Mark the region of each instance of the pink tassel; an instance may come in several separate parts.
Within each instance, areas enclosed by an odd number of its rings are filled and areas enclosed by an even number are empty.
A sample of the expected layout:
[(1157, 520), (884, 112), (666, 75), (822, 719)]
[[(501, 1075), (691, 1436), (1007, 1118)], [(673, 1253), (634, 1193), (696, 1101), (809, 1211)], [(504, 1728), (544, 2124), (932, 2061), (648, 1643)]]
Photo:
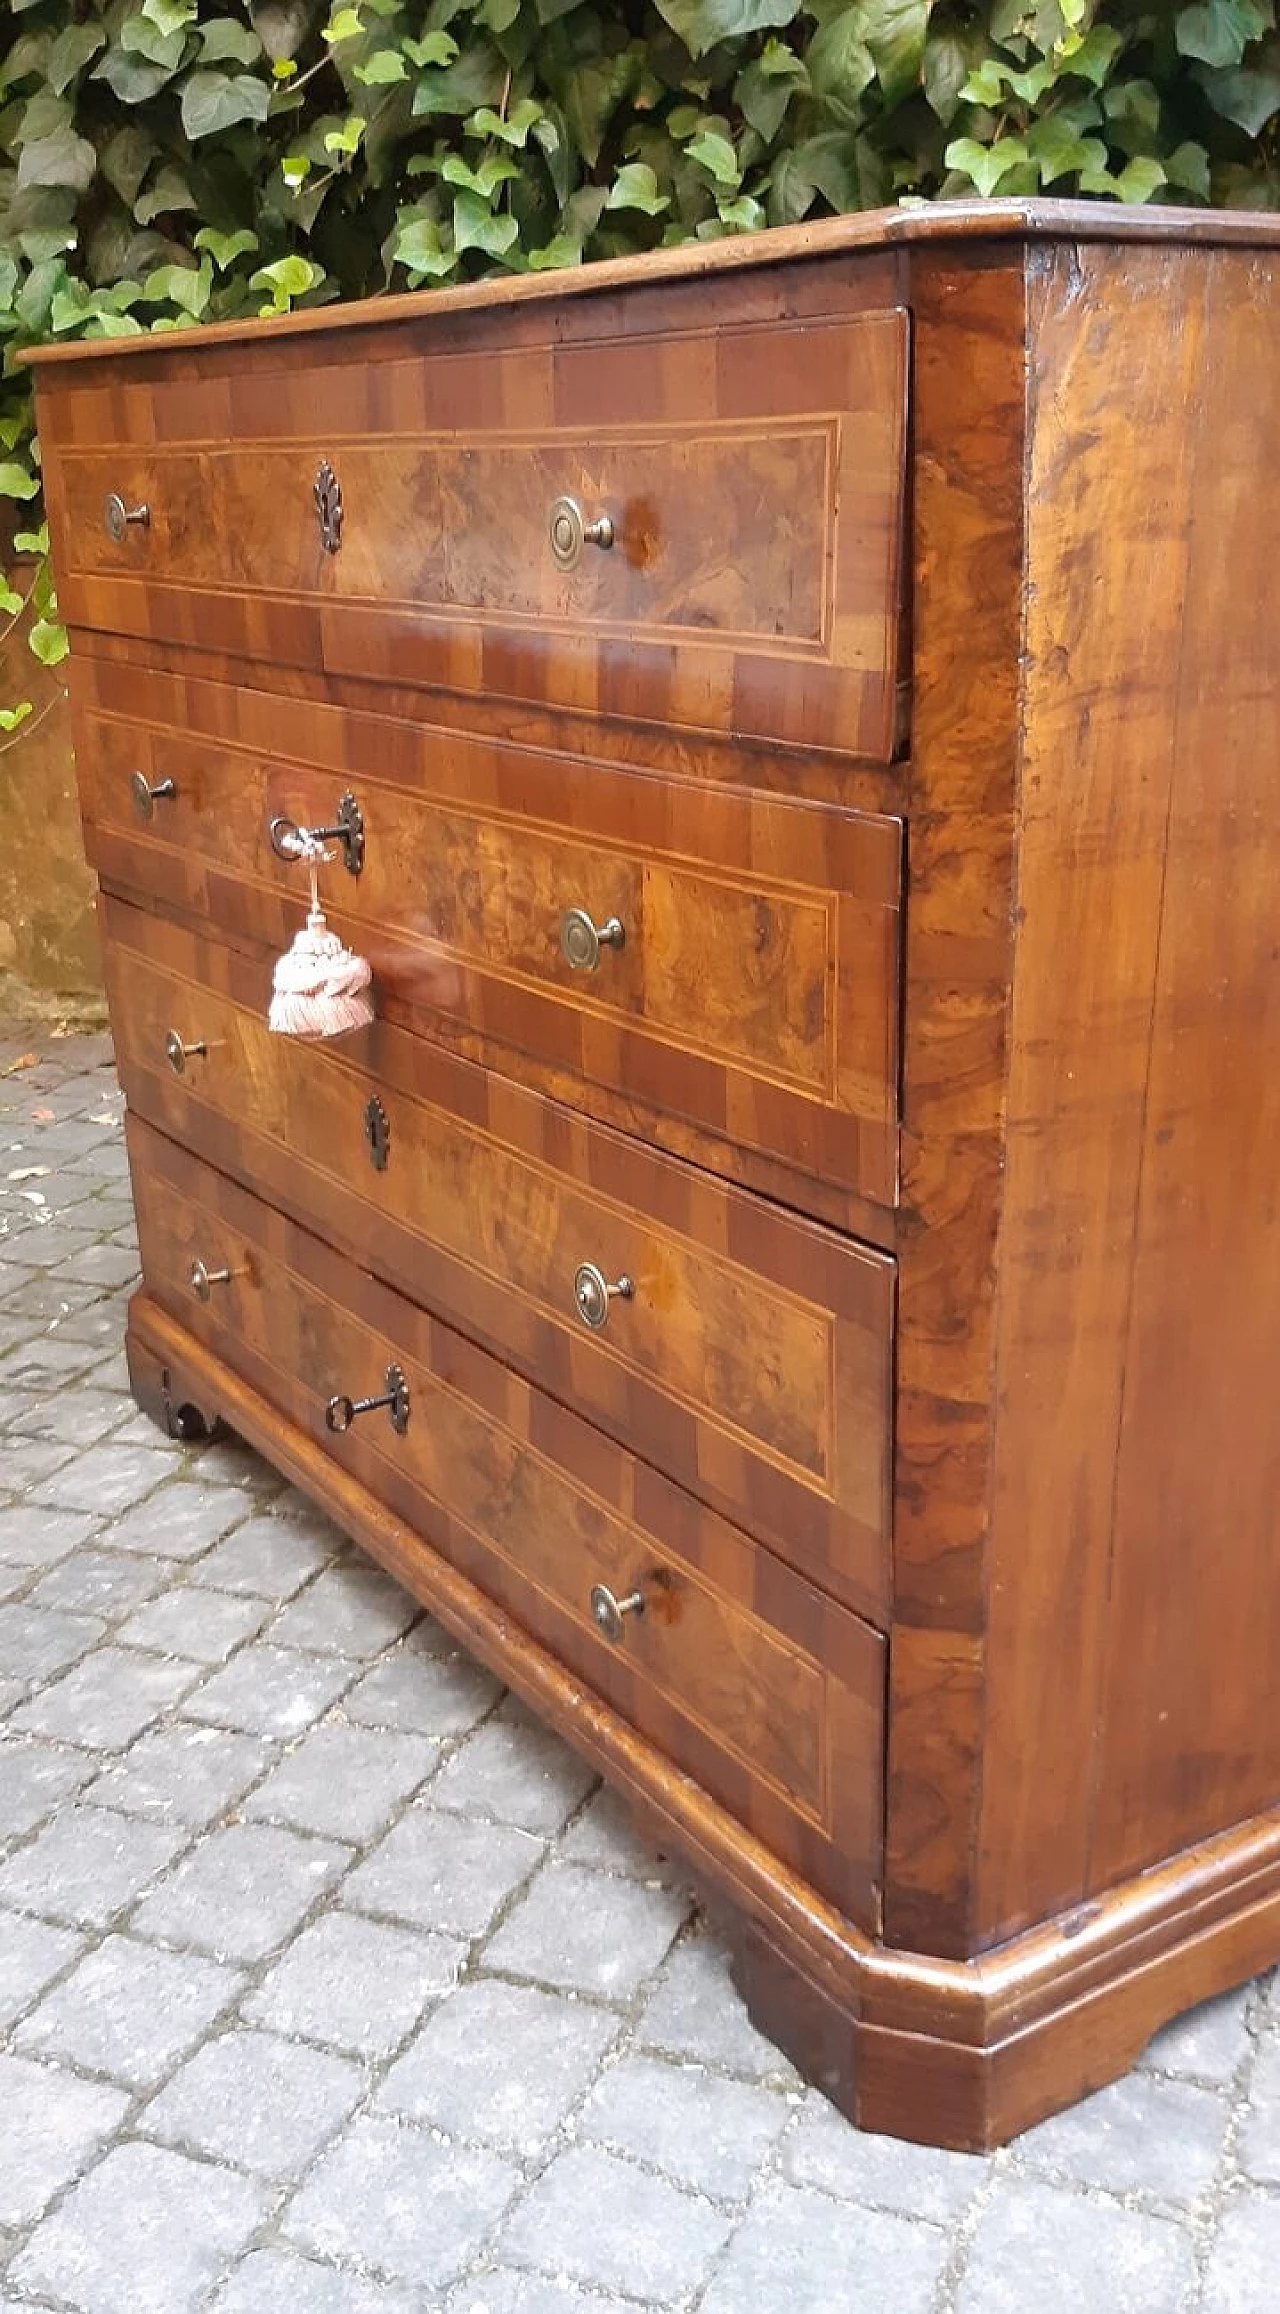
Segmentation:
[(371, 969), (367, 961), (349, 950), (328, 927), (317, 896), (319, 860), (329, 857), (321, 845), (302, 837), (299, 854), (308, 860), (311, 883), (311, 906), (306, 923), (275, 967), (268, 1029), (298, 1038), (315, 1040), (340, 1036), (369, 1025), (375, 1017), (370, 989)]

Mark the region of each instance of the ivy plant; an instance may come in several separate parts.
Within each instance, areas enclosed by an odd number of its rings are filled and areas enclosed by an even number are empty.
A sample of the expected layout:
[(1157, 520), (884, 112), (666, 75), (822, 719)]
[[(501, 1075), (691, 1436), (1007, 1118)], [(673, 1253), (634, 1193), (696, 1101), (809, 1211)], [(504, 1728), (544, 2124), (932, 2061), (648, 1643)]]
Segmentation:
[(0, 565), (34, 556), (36, 578), (0, 594), (0, 615), (16, 616), (31, 591), (31, 649), (52, 664), (66, 648), (47, 574), (29, 384), (14, 355), (39, 342), (140, 334), (505, 272), (541, 269), (891, 202), (1030, 193), (1142, 202), (1275, 206), (1280, 200), (1280, 47), (1273, 0), (1195, 0), (1179, 7), (1120, 0), (521, 0), (6, 0), (0, 49)]

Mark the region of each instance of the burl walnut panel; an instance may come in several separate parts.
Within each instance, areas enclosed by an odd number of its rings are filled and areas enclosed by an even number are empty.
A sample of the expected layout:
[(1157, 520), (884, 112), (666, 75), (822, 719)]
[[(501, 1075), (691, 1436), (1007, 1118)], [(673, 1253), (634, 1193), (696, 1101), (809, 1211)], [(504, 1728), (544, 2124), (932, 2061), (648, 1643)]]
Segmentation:
[[(1280, 1958), (1280, 1424), (1280, 1213), (1273, 1156), (1280, 1134), (1280, 647), (1271, 613), (1280, 229), (1269, 217), (1000, 202), (884, 214), (589, 270), (171, 339), (45, 352), (38, 399), (63, 597), (72, 610), (82, 797), (100, 878), (145, 1240), (127, 1346), (139, 1402), (184, 1432), (225, 1416), (307, 1488), (602, 1767), (718, 1903), (754, 2016), (859, 2123), (938, 2143), (989, 2146), (1118, 2074), (1164, 2019)], [(300, 879), (264, 848), (272, 812), (329, 819), (344, 787), (358, 791), (370, 842), (360, 882), (327, 871), (333, 921), (374, 958), (377, 1025), (338, 1053), (277, 1052), (261, 1021), (269, 961), (300, 921)], [(323, 1389), (376, 1384), (396, 1343), (436, 1436), (317, 1428)], [(548, 566), (538, 510), (561, 482), (618, 531), (562, 579)], [(583, 1252), (642, 1288), (589, 1342), (563, 1296)], [(313, 452), (346, 464), (345, 544), (321, 562), (303, 504)], [(557, 960), (560, 916), (617, 914), (626, 936), (581, 977)], [(583, 1608), (594, 1567), (647, 1602), (611, 1653)], [(95, 496), (113, 486), (155, 498), (155, 526), (107, 549)], [(209, 1053), (178, 1079), (156, 1057), (163, 1029), (210, 1024)], [(182, 1284), (196, 1239), (240, 1273), (203, 1307)], [(370, 1173), (357, 1118), (374, 1087), (393, 1130), (387, 1173)], [(177, 789), (134, 818), (134, 772)]]
[[(510, 1048), (581, 1080), (580, 1099), (597, 1083), (888, 1203), (895, 1197), (902, 830), (896, 818), (835, 811), (561, 757), (367, 714), (313, 718), (266, 694), (199, 685), (184, 727), (164, 677), (94, 666), (101, 689), (130, 712), (77, 710), (77, 741), (93, 859), (104, 879), (273, 953), (290, 941), (306, 873), (273, 853), (268, 832), (277, 815), (329, 826), (345, 790), (355, 793), (366, 827), (363, 870), (326, 877), (326, 908), (335, 927), (374, 964), (382, 1011), (433, 1032), (441, 1020), (474, 1036), (478, 1057), (502, 1062)], [(574, 971), (561, 953), (561, 919), (573, 907), (623, 926), (624, 945), (603, 949), (595, 971)], [(130, 790), (137, 770), (177, 791), (140, 824)]]
[[(268, 968), (114, 900), (103, 904), (118, 1065), (131, 1108), (283, 1207), (653, 1460), (864, 1614), (883, 1622), (887, 1598), (894, 1263), (889, 1259), (556, 1109), (535, 1094), (464, 1062), (440, 1056), (386, 1023), (336, 1046), (309, 1046), (267, 1031)], [(594, 1334), (575, 1315), (574, 1275), (584, 1261), (634, 1288)], [(372, 1164), (365, 1115), (372, 1096), (381, 1102), (388, 1140), (381, 1169)], [(167, 1035), (208, 1045), (177, 1077), (164, 1058)]]
[[(144, 1269), (151, 1295), (321, 1442), (557, 1653), (856, 1919), (873, 1918), (880, 1842), (884, 1640), (782, 1565), (474, 1346), (221, 1175), (133, 1119), (128, 1130)], [(361, 1418), (342, 1436), (325, 1427), (329, 1398), (378, 1393), (390, 1361), (402, 1368), (411, 1394), (408, 1427), (398, 1436), (385, 1412)], [(622, 1597), (642, 1586), (646, 1603), (617, 1652), (596, 1632), (588, 1610), (591, 1587), (600, 1582)], [(195, 1260), (232, 1274), (201, 1303), (187, 1282)]]
[[(551, 339), (512, 352), (497, 320), (465, 347), (441, 338), (426, 299), (399, 359), (375, 364), (318, 345), (311, 362), (280, 364), (269, 332), (237, 358), (119, 396), (85, 382), (52, 453), (62, 608), (71, 625), (209, 645), (243, 656), (536, 700), (672, 723), (889, 754), (895, 741), (906, 422), (907, 316), (900, 310), (708, 326), (696, 292), (684, 291), (655, 322), (658, 334), (618, 349), (582, 310)], [(589, 524), (605, 517), (614, 538), (563, 572), (548, 543), (553, 508), (567, 494)], [(312, 490), (322, 461), (336, 471), (344, 510), (337, 552), (323, 545)], [(117, 542), (104, 529), (103, 506), (112, 493), (149, 513)]]

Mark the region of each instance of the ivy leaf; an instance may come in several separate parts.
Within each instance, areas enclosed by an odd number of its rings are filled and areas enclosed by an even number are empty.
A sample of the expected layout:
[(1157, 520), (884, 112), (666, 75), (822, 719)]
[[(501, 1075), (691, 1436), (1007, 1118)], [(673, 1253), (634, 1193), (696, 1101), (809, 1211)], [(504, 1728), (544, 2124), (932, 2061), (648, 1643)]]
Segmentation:
[(103, 148), (100, 159), (101, 174), (127, 207), (131, 209), (157, 150), (156, 142), (144, 128), (129, 124), (119, 130)]
[(185, 29), (163, 32), (142, 13), (127, 18), (120, 32), (120, 46), (126, 53), (139, 56), (153, 64), (164, 68), (170, 75), (180, 67), (186, 53), (187, 37)]
[(419, 218), (406, 223), (399, 232), (392, 254), (392, 262), (402, 264), (415, 280), (440, 278), (455, 269), (455, 253), (443, 247), (438, 228), (431, 219)]
[(1042, 185), (1047, 186), (1067, 175), (1089, 168), (1096, 153), (1100, 150), (1095, 141), (1082, 138), (1051, 113), (1034, 123), (1026, 138), (1027, 151), (1038, 166)]
[(217, 271), (225, 272), (239, 256), (256, 252), (259, 246), (258, 238), (249, 228), (231, 232), (223, 232), (211, 227), (204, 227), (194, 237), (194, 247), (202, 251), (207, 251)]
[(459, 53), (458, 43), (445, 30), (428, 31), (421, 40), (406, 38), (403, 43), (404, 50), (418, 67), (447, 67), (455, 61)]
[(949, 125), (959, 107), (963, 88), (970, 75), (971, 62), (969, 48), (963, 35), (955, 30), (933, 32), (926, 42), (922, 63), (922, 77), (925, 96), (932, 111), (944, 126)]
[(174, 67), (147, 61), (120, 48), (110, 48), (90, 75), (93, 80), (104, 80), (121, 103), (134, 105), (146, 102), (158, 93), (174, 76)]
[(1217, 71), (1200, 65), (1195, 71), (1209, 101), (1218, 113), (1242, 129), (1251, 137), (1258, 137), (1280, 107), (1280, 71), (1262, 67), (1241, 67), (1235, 70)]
[(46, 618), (40, 618), (33, 622), (27, 636), (28, 649), (45, 666), (57, 665), (68, 656), (69, 641), (65, 627)]
[(437, 115), (468, 115), (483, 105), (492, 105), (500, 102), (506, 72), (501, 56), (486, 43), (479, 43), (455, 57), (452, 62), (441, 68), (429, 68), (423, 72), (414, 91), (412, 110), (415, 117), (431, 117)]
[(261, 122), (266, 119), (270, 101), (268, 85), (253, 75), (243, 74), (232, 77), (211, 71), (197, 70), (189, 75), (183, 86), (181, 104), (182, 122), (186, 134), (193, 142), (227, 128), (242, 120)]
[(718, 184), (733, 188), (740, 184), (742, 172), (734, 146), (727, 138), (715, 132), (704, 131), (689, 142), (685, 148), (687, 156), (705, 167)]
[(994, 194), (1002, 180), (1015, 168), (1028, 160), (1027, 146), (1020, 138), (1010, 136), (991, 146), (985, 146), (970, 138), (955, 140), (945, 149), (944, 160), (948, 167), (968, 175), (983, 198)]
[(1123, 36), (1111, 26), (1095, 25), (1070, 55), (1066, 68), (1072, 75), (1085, 78), (1099, 88), (1107, 78), (1124, 45)]
[(35, 498), (40, 490), (38, 480), (24, 466), (12, 461), (0, 462), (0, 496), (25, 501)]
[(23, 145), (18, 165), (17, 182), (19, 189), (41, 186), (68, 187), (81, 194), (88, 191), (97, 172), (98, 158), (95, 147), (86, 139), (78, 136), (69, 128), (63, 128), (53, 135)]
[(161, 168), (153, 182), (138, 198), (134, 206), (134, 215), (141, 225), (151, 224), (157, 216), (195, 210), (198, 205), (185, 174), (175, 165), (170, 164)]
[(500, 184), (519, 176), (519, 167), (507, 154), (489, 155), (482, 159), (478, 169), (474, 170), (462, 155), (454, 153), (446, 157), (440, 171), (443, 181), (470, 189), (488, 201)]
[(1129, 161), (1116, 180), (1119, 199), (1128, 204), (1140, 204), (1148, 201), (1168, 182), (1165, 168), (1153, 156), (1137, 156)]
[(87, 64), (106, 44), (106, 34), (99, 25), (69, 25), (57, 37), (50, 47), (45, 67), (45, 77), (56, 94), (62, 95)]
[(693, 57), (700, 57), (720, 42), (792, 23), (799, 12), (800, 0), (655, 0), (659, 14), (684, 43)]
[(338, 9), (327, 26), (322, 29), (321, 38), (330, 45), (337, 45), (347, 40), (364, 36), (365, 29), (357, 7), (347, 6)]
[(1274, 7), (1259, 0), (1204, 0), (1204, 4), (1183, 7), (1178, 11), (1175, 27), (1176, 46), (1181, 54), (1218, 68), (1229, 68), (1241, 64), (1248, 44), (1274, 26)]
[(609, 210), (638, 210), (652, 217), (671, 207), (669, 198), (659, 193), (657, 179), (652, 168), (644, 164), (633, 163), (622, 167), (609, 191), (606, 205)]
[(197, 17), (197, 0), (142, 0), (141, 14), (158, 29), (162, 36), (184, 31)]
[(33, 703), (28, 700), (20, 702), (12, 708), (0, 706), (0, 731), (13, 732), (33, 711)]
[(819, 192), (835, 212), (849, 211), (860, 206), (860, 191), (853, 140), (841, 131), (827, 131), (783, 152), (774, 167), (769, 197), (769, 220), (776, 224), (796, 223), (807, 214)]
[(871, 0), (871, 4), (859, 12), (865, 17), (864, 38), (875, 64), (885, 107), (895, 107), (920, 85), (931, 0)]
[[(367, 126), (366, 118), (353, 113), (339, 128), (327, 132), (323, 139), (324, 150), (329, 154), (351, 155), (357, 151)], [(301, 183), (301, 175), (305, 175), (305, 169), (296, 180)]]
[(355, 66), (355, 78), (365, 85), (378, 86), (387, 85), (406, 80), (409, 76), (403, 55), (395, 48), (383, 48), (373, 52), (366, 61)]
[(303, 296), (323, 280), (323, 268), (298, 255), (290, 255), (259, 269), (250, 278), (250, 287), (266, 289), (270, 294), (270, 302), (260, 309), (263, 313), (284, 312), (289, 310), (295, 298)]
[(202, 40), (201, 63), (232, 62), (247, 66), (259, 63), (263, 56), (263, 45), (257, 33), (231, 18), (224, 17), (215, 19), (201, 28)]
[(453, 218), (455, 252), (459, 254), (470, 248), (476, 248), (491, 256), (504, 257), (519, 238), (519, 227), (516, 219), (509, 215), (495, 215), (485, 200), (466, 189), (457, 192), (454, 199)]
[(767, 144), (773, 144), (793, 97), (809, 90), (809, 73), (804, 61), (780, 42), (770, 40), (761, 56), (750, 63), (739, 77), (734, 89), (734, 98), (748, 123)]
[(198, 319), (208, 306), (212, 283), (212, 265), (206, 258), (197, 269), (173, 263), (158, 268), (148, 275), (140, 294), (145, 303), (173, 303), (193, 319)]
[(513, 107), (505, 119), (488, 106), (480, 107), (465, 124), (467, 133), (480, 137), (494, 137), (515, 148), (525, 148), (530, 129), (545, 119), (543, 107), (530, 98), (522, 98)]
[(806, 59), (812, 91), (827, 111), (847, 127), (859, 126), (863, 115), (859, 100), (876, 78), (876, 65), (864, 36), (864, 9), (860, 6), (847, 7), (820, 28), (809, 47)]
[(1169, 182), (1181, 190), (1191, 193), (1207, 204), (1212, 199), (1208, 154), (1205, 147), (1197, 142), (1188, 141), (1181, 144), (1164, 159)]

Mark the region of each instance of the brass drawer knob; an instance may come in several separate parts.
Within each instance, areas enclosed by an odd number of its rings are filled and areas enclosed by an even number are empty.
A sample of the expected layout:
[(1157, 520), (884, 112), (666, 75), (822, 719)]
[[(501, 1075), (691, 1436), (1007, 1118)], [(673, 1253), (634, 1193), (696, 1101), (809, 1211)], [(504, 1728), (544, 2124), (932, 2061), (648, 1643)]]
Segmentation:
[(191, 1265), (188, 1275), (188, 1282), (191, 1290), (200, 1301), (208, 1303), (214, 1286), (230, 1282), (233, 1274), (229, 1267), (210, 1270), (203, 1260), (198, 1259)]
[(165, 1056), (172, 1071), (180, 1077), (185, 1071), (187, 1060), (193, 1057), (207, 1057), (208, 1043), (201, 1039), (190, 1043), (185, 1042), (177, 1030), (169, 1030), (165, 1042)]
[(139, 770), (132, 775), (131, 784), (132, 801), (139, 818), (146, 822), (152, 819), (156, 801), (176, 798), (177, 792), (173, 778), (166, 778), (152, 786), (143, 772)]
[(341, 844), (345, 868), (351, 874), (358, 877), (363, 866), (365, 839), (363, 816), (354, 793), (346, 790), (340, 799), (335, 820), (327, 826), (305, 827), (285, 816), (276, 816), (269, 824), (269, 839), (276, 856), (292, 863), (304, 856), (304, 839), (313, 843), (335, 841)]
[(103, 511), (104, 526), (113, 543), (122, 544), (130, 526), (150, 527), (150, 509), (145, 502), (130, 508), (119, 494), (113, 492), (105, 499)]
[(644, 1611), (644, 1598), (639, 1586), (620, 1600), (607, 1585), (597, 1584), (590, 1590), (589, 1605), (591, 1617), (598, 1632), (609, 1644), (620, 1645), (625, 1637), (625, 1618), (630, 1614), (642, 1615)]
[(361, 1399), (353, 1399), (345, 1394), (334, 1395), (327, 1404), (325, 1418), (327, 1428), (334, 1433), (344, 1433), (358, 1416), (384, 1407), (389, 1410), (392, 1427), (401, 1436), (407, 1431), (410, 1413), (410, 1393), (406, 1377), (398, 1365), (392, 1363), (386, 1370), (383, 1393)]
[(561, 952), (567, 964), (575, 971), (594, 971), (599, 965), (601, 948), (621, 949), (625, 943), (625, 927), (615, 915), (610, 917), (598, 927), (589, 913), (579, 907), (566, 910), (561, 920), (560, 937)]
[(605, 551), (613, 547), (615, 536), (613, 521), (606, 513), (588, 523), (577, 500), (566, 494), (555, 500), (550, 510), (548, 525), (549, 542), (554, 560), (561, 570), (570, 571), (578, 565), (585, 545), (591, 545)]
[(579, 1266), (574, 1276), (574, 1300), (578, 1315), (591, 1330), (602, 1330), (607, 1322), (611, 1303), (614, 1298), (631, 1299), (635, 1293), (634, 1282), (626, 1275), (613, 1282), (608, 1281), (596, 1264), (586, 1263)]

